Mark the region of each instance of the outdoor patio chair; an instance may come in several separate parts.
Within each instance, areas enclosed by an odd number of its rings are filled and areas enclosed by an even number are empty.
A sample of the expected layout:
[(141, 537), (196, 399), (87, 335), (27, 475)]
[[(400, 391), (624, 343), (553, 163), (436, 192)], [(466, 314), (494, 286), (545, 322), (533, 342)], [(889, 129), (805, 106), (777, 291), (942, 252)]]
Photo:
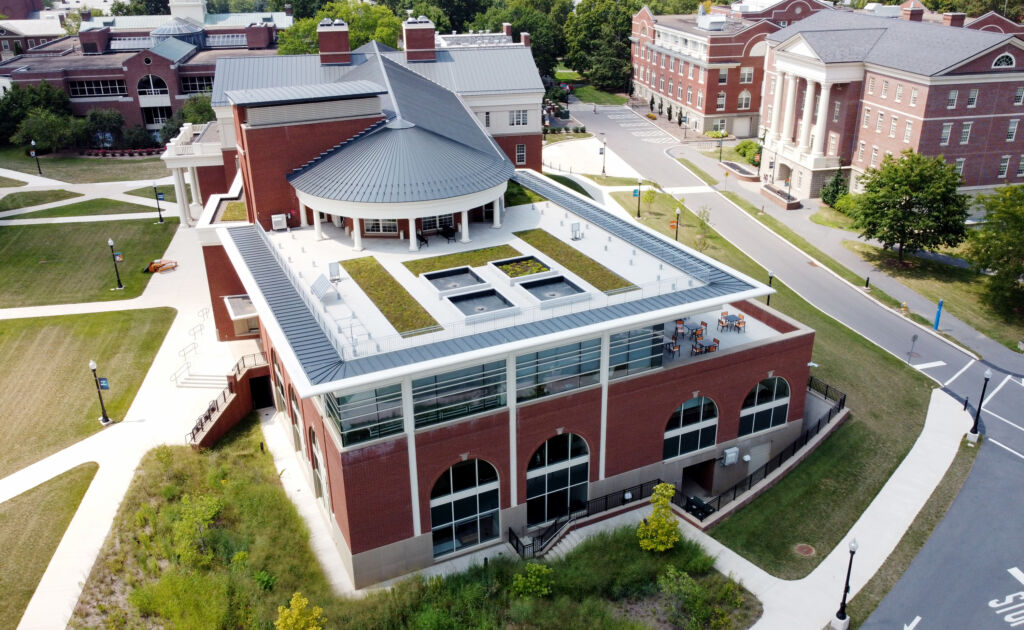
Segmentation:
[(424, 236), (422, 232), (417, 232), (416, 237), (417, 235), (417, 241), (420, 245), (425, 246), (429, 245), (428, 239)]
[(448, 243), (453, 242), (456, 238), (457, 232), (453, 227), (449, 226), (444, 226), (439, 231), (441, 235), (445, 238)]
[(691, 345), (691, 356), (701, 354), (703, 351), (702, 347), (696, 342)]
[(724, 330), (728, 328), (729, 327), (729, 323), (724, 319), (724, 314), (723, 317), (718, 319), (718, 330)]
[(739, 319), (738, 321), (734, 323), (734, 327), (737, 331), (741, 331), (745, 332), (746, 323), (743, 314), (738, 315)]

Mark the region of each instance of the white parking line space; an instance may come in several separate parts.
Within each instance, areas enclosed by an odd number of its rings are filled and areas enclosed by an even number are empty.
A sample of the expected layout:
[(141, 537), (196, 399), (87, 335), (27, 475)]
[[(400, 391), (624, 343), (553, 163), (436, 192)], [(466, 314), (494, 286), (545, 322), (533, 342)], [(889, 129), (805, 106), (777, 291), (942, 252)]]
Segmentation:
[(1024, 585), (1024, 573), (1018, 567), (1013, 567), (1007, 570), (1011, 575), (1023, 585)]
[(983, 406), (982, 411), (987, 414), (1023, 432), (1024, 432), (1024, 427), (1017, 424), (988, 409)]
[(961, 375), (970, 367), (977, 361), (973, 359), (968, 362), (953, 376), (942, 385), (945, 387), (947, 387)]
[(987, 400), (988, 401), (995, 397), (1000, 390), (1005, 386), (1007, 382), (1011, 380), (1011, 376), (1008, 374), (998, 386), (992, 391)]
[(940, 360), (926, 363), (912, 365), (911, 367), (919, 370), (923, 370), (931, 368), (944, 366), (947, 364), (943, 361)]
[(987, 441), (992, 443), (1024, 460), (1024, 455), (1017, 451), (1007, 446), (992, 438), (987, 438)]

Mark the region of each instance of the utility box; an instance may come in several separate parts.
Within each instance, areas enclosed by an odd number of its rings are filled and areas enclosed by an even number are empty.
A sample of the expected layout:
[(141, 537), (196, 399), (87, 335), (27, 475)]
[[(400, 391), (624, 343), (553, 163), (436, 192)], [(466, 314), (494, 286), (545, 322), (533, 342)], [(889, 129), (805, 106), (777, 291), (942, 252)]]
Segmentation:
[(278, 214), (274, 214), (271, 216), (272, 222), (272, 229), (276, 231), (282, 230), (286, 230), (288, 226), (287, 222), (288, 220), (288, 215), (284, 213), (280, 213)]
[(739, 447), (731, 447), (723, 450), (723, 456), (722, 460), (723, 466), (730, 466), (736, 464), (738, 460), (739, 456)]

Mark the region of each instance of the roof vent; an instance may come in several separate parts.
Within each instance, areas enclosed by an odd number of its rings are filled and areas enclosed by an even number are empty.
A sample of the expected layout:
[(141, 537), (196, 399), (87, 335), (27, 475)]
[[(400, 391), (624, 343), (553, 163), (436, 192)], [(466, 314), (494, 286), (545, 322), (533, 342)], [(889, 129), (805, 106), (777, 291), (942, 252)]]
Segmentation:
[(422, 15), (420, 15), (417, 20), (420, 23), (428, 23), (431, 21), (426, 16)]
[(346, 23), (343, 19), (339, 18), (334, 20), (333, 25), (336, 26), (344, 26), (347, 24)]
[(407, 20), (407, 23), (417, 23), (417, 19), (413, 17), (412, 18), (411, 14)]
[(331, 26), (332, 22), (330, 18), (324, 18), (324, 19), (320, 21), (319, 26)]
[(703, 30), (712, 31), (721, 31), (723, 30), (727, 20), (726, 16), (718, 14), (706, 14), (704, 15), (698, 15), (697, 22), (697, 27)]

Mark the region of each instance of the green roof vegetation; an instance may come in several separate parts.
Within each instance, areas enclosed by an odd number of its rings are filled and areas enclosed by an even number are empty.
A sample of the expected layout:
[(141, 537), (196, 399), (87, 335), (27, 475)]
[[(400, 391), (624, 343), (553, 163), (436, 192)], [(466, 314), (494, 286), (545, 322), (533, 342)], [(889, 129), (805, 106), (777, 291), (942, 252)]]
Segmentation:
[(82, 196), (80, 193), (56, 189), (54, 190), (32, 191), (10, 193), (0, 198), (0, 211), (6, 211), (39, 205)]
[(433, 257), (414, 260), (403, 263), (410, 272), (418, 276), (428, 272), (464, 266), (475, 267), (480, 267), (492, 261), (521, 256), (521, 252), (508, 245), (500, 245), (495, 247), (484, 248)]
[(505, 206), (508, 207), (545, 201), (544, 197), (528, 189), (523, 187), (515, 181), (508, 181), (507, 188), (504, 197)]
[(411, 332), (438, 326), (438, 322), (422, 307), (373, 256), (340, 261), (342, 266), (392, 325), (400, 333)]
[(608, 291), (624, 288), (632, 286), (632, 284), (591, 258), (541, 229), (533, 229), (514, 233), (515, 235), (540, 251), (599, 290)]
[(549, 173), (544, 173), (545, 176), (573, 190), (588, 198), (592, 198), (590, 194), (576, 181), (568, 177)]
[(5, 595), (0, 600), (0, 628), (16, 628), (40, 580), (98, 468), (96, 463), (90, 462), (76, 467), (0, 504), (0, 547), (3, 551), (5, 565), (13, 569), (0, 572), (0, 588)]
[(229, 201), (226, 205), (224, 211), (218, 219), (220, 221), (246, 221), (248, 218), (246, 205), (244, 201)]
[(127, 202), (100, 198), (102, 199), (92, 199), (76, 203), (58, 206), (36, 211), (26, 215), (25, 218), (43, 218), (100, 215), (156, 212), (156, 208)]

